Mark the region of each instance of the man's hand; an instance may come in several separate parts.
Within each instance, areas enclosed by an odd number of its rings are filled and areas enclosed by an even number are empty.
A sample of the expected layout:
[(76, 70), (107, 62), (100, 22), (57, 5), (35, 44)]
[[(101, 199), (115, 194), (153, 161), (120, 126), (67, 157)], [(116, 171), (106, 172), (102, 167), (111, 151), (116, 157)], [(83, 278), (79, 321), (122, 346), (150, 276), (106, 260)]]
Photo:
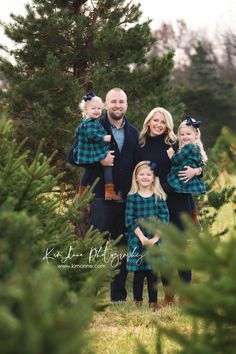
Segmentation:
[(105, 143), (106, 142), (110, 142), (111, 140), (111, 135), (105, 135), (104, 138)]
[(100, 159), (100, 163), (104, 166), (113, 166), (114, 155), (114, 151), (109, 151), (105, 158), (101, 160)]
[(184, 166), (184, 169), (186, 170), (183, 170), (178, 173), (179, 179), (184, 181), (186, 183), (190, 180), (196, 175), (197, 175), (196, 170), (198, 170), (198, 169), (190, 167), (191, 166)]

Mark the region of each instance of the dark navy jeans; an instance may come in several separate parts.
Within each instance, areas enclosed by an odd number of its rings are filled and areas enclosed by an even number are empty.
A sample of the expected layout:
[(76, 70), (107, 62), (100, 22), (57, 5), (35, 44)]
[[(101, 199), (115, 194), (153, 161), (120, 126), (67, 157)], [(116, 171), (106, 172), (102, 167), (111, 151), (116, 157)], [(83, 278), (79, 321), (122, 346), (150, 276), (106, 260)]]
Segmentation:
[[(125, 232), (125, 202), (106, 201), (101, 198), (94, 198), (91, 204), (90, 213), (90, 224), (92, 225), (101, 232), (109, 231), (109, 239), (115, 240), (119, 236)], [(110, 293), (111, 301), (125, 301), (127, 294), (125, 286), (126, 282), (127, 275), (126, 264), (126, 258), (123, 258), (120, 266), (119, 273), (115, 275), (111, 283), (110, 288)], [(119, 247), (121, 248), (121, 252), (127, 252), (127, 242), (125, 236), (123, 236), (119, 243)]]

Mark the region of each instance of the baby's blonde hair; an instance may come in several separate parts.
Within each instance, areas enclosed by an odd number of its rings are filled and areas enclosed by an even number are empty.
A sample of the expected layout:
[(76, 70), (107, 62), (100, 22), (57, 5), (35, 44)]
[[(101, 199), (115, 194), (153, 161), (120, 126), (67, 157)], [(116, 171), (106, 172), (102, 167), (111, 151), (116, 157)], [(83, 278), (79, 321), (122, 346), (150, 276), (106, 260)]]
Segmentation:
[(137, 180), (137, 174), (144, 168), (145, 168), (149, 167), (153, 173), (154, 177), (154, 181), (151, 186), (151, 190), (155, 196), (156, 202), (158, 198), (164, 200), (166, 200), (166, 195), (164, 191), (161, 186), (160, 182), (159, 177), (155, 176), (155, 174), (153, 170), (152, 170), (150, 166), (151, 162), (149, 161), (140, 161), (135, 167), (132, 177), (132, 183), (131, 188), (128, 194), (134, 194), (138, 192), (139, 190), (139, 186)]
[[(178, 128), (177, 135), (179, 141), (180, 143), (180, 129), (185, 126), (189, 127), (195, 130), (197, 133), (196, 145), (198, 145), (200, 149), (200, 152), (203, 163), (206, 163), (207, 159), (208, 161), (207, 155), (204, 149), (203, 144), (201, 140), (201, 134), (200, 129), (195, 127), (192, 125), (187, 125), (187, 120), (183, 120), (185, 121), (181, 122)], [(191, 118), (194, 123), (196, 120), (192, 118)], [(181, 150), (181, 143), (180, 145), (179, 144)]]
[(97, 96), (92, 97), (90, 100), (85, 101), (83, 98), (79, 105), (81, 112), (83, 117), (87, 117), (86, 116), (85, 112), (88, 106), (95, 101), (98, 101), (102, 103), (103, 106), (103, 102), (101, 98)]
[(144, 121), (142, 131), (141, 129), (139, 140), (141, 146), (145, 146), (147, 134), (149, 134), (150, 130), (148, 125), (150, 121), (154, 116), (157, 113), (163, 114), (162, 115), (165, 120), (166, 126), (166, 136), (165, 140), (166, 144), (173, 144), (177, 139), (175, 134), (173, 130), (174, 126), (172, 116), (168, 111), (161, 107), (156, 107), (149, 113)]

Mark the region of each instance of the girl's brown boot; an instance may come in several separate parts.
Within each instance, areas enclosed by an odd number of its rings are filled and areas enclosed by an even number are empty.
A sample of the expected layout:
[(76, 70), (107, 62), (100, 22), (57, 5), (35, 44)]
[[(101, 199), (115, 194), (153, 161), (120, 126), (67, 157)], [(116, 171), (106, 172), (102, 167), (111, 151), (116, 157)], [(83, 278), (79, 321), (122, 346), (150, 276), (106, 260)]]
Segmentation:
[(105, 200), (110, 200), (119, 201), (121, 200), (121, 196), (120, 198), (116, 193), (114, 188), (114, 184), (105, 184)]

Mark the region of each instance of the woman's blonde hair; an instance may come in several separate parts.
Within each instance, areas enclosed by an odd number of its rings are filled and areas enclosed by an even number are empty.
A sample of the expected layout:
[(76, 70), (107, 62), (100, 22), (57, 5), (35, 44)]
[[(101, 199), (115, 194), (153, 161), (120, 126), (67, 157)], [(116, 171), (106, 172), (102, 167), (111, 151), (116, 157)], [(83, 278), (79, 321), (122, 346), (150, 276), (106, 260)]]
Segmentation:
[[(192, 127), (190, 128), (194, 129), (197, 133), (196, 145), (198, 145), (200, 149), (200, 152), (203, 163), (204, 163), (208, 160), (207, 155), (204, 149), (203, 144), (201, 140), (201, 134), (200, 129), (193, 126), (194, 125), (185, 124), (187, 123), (187, 119), (180, 123), (180, 124), (178, 128), (177, 135), (179, 142), (179, 146), (181, 150), (182, 147), (180, 143), (180, 129), (185, 126)], [(196, 120), (192, 118), (190, 119), (194, 122), (196, 122)]]
[(154, 181), (151, 186), (151, 190), (155, 196), (156, 202), (158, 198), (164, 200), (166, 200), (166, 195), (164, 191), (161, 186), (160, 182), (159, 177), (155, 176), (154, 170), (150, 167), (151, 162), (149, 161), (140, 161), (135, 167), (132, 177), (132, 183), (131, 188), (128, 194), (134, 194), (138, 192), (139, 190), (139, 186), (137, 180), (137, 175), (143, 168), (147, 168), (148, 167), (152, 170), (154, 177)]
[(83, 98), (79, 105), (81, 112), (83, 117), (87, 117), (86, 116), (85, 112), (89, 104), (93, 103), (94, 101), (98, 101), (102, 103), (103, 106), (103, 102), (101, 98), (97, 96), (95, 96), (90, 99), (86, 101)]
[(165, 143), (168, 144), (173, 144), (177, 139), (175, 134), (173, 130), (174, 126), (172, 116), (168, 111), (161, 107), (156, 107), (149, 113), (144, 121), (142, 130), (141, 130), (139, 138), (139, 142), (141, 146), (144, 146), (146, 142), (146, 136), (150, 134), (149, 123), (156, 113), (158, 113), (162, 114), (163, 118), (165, 119), (166, 127), (166, 132)]

